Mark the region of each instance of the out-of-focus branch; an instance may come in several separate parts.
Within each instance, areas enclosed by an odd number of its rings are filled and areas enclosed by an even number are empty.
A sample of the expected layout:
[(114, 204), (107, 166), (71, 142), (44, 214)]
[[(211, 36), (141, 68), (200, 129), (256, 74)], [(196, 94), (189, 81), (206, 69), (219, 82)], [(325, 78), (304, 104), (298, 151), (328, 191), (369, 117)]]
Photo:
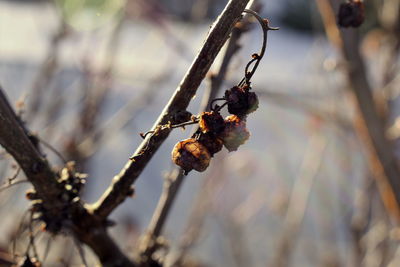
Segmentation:
[(190, 249), (194, 247), (198, 243), (196, 243), (201, 236), (207, 213), (211, 211), (213, 207), (213, 200), (215, 196), (224, 184), (223, 182), (226, 177), (224, 173), (224, 166), (221, 167), (225, 162), (219, 162), (219, 168), (213, 168), (213, 171), (206, 178), (200, 188), (189, 216), (184, 230), (179, 241), (178, 250), (175, 255), (171, 253), (166, 261), (166, 266), (182, 266), (186, 256), (189, 254)]
[[(218, 53), (227, 39), (233, 27), (240, 17), (249, 0), (230, 0), (224, 10), (212, 27), (199, 53), (181, 82), (181, 83), (155, 123), (152, 130), (156, 131), (160, 126), (166, 124), (170, 121), (173, 122), (174, 115), (178, 112), (186, 109), (192, 99)], [(157, 134), (150, 135), (144, 140), (119, 174), (115, 176), (112, 183), (97, 203), (94, 204), (94, 212), (101, 217), (107, 217), (118, 205), (124, 201), (128, 194), (131, 186), (147, 165), (155, 153), (170, 133), (170, 129), (166, 129), (162, 131), (157, 131)]]
[(290, 201), (285, 218), (282, 231), (282, 236), (278, 241), (278, 249), (274, 256), (272, 264), (270, 266), (280, 267), (281, 266), (289, 266), (290, 256), (293, 249), (304, 218), (311, 190), (321, 165), (322, 157), (327, 145), (327, 140), (319, 133), (317, 133), (310, 137), (310, 138), (307, 150), (303, 160), (299, 175), (293, 186), (292, 192), (290, 196)]
[[(278, 92), (264, 90), (263, 91), (257, 92), (260, 98), (264, 98), (274, 104), (282, 107), (287, 108), (295, 109), (296, 111), (300, 111), (316, 117), (326, 122), (330, 122), (337, 126), (343, 130), (347, 131), (353, 129), (353, 125), (350, 120), (346, 118), (338, 113), (329, 111), (315, 107), (310, 103), (306, 103), (308, 102), (301, 99), (307, 99), (308, 95), (293, 94), (289, 94)], [(325, 99), (321, 99), (322, 102)]]
[[(370, 166), (375, 177), (383, 200), (388, 211), (398, 220), (400, 220), (400, 170), (397, 164), (392, 145), (385, 135), (384, 121), (380, 117), (377, 107), (372, 94), (372, 89), (367, 79), (365, 65), (359, 50), (359, 34), (357, 29), (348, 29), (340, 31), (337, 28), (332, 3), (327, 0), (316, 1), (324, 22), (325, 28), (327, 33), (332, 32), (334, 36), (340, 38), (342, 45), (337, 46), (343, 57), (347, 63), (346, 70), (349, 85), (355, 97), (360, 116), (356, 123), (356, 127), (360, 136), (365, 142), (370, 152), (369, 154)], [(335, 46), (337, 43), (336, 39), (330, 38), (331, 34), (327, 34), (331, 41)], [(339, 37), (335, 32), (340, 32)]]
[(143, 91), (145, 91), (140, 96), (131, 100), (119, 109), (111, 118), (106, 121), (88, 136), (82, 140), (78, 147), (78, 149), (84, 153), (87, 158), (96, 152), (96, 151), (113, 137), (137, 117), (137, 115), (147, 107), (154, 101), (156, 93), (158, 92), (160, 88), (169, 78), (171, 74), (171, 70), (166, 70), (155, 77)]
[(157, 241), (158, 237), (160, 236), (173, 204), (176, 197), (184, 179), (185, 175), (183, 174), (183, 170), (176, 168), (175, 167), (165, 179), (162, 193), (156, 208), (154, 212), (147, 231), (144, 236), (139, 248), (142, 260), (147, 261), (151, 260), (152, 254), (158, 249), (159, 245)]
[(57, 70), (59, 62), (59, 53), (60, 45), (65, 38), (67, 37), (68, 33), (68, 27), (64, 20), (64, 19), (61, 15), (59, 24), (60, 23), (59, 27), (52, 38), (50, 42), (50, 46), (45, 60), (42, 64), (40, 68), (39, 72), (33, 84), (30, 94), (31, 100), (27, 112), (27, 121), (31, 121), (39, 110), (43, 100), (43, 94), (44, 90), (48, 87), (56, 70)]
[(84, 78), (82, 86), (83, 97), (84, 96), (80, 110), (80, 116), (76, 121), (74, 131), (71, 135), (64, 148), (67, 157), (76, 162), (78, 170), (85, 171), (91, 154), (86, 152), (79, 145), (82, 140), (89, 139), (87, 150), (91, 150), (90, 146), (94, 146), (98, 141), (93, 134), (98, 130), (99, 124), (98, 119), (105, 106), (105, 101), (111, 90), (113, 82), (113, 72), (115, 68), (115, 61), (120, 45), (120, 37), (121, 31), (125, 22), (125, 14), (122, 14), (118, 19), (116, 24), (112, 31), (107, 45), (105, 62), (102, 70), (99, 74), (93, 75), (91, 70), (90, 59), (83, 60), (84, 64)]

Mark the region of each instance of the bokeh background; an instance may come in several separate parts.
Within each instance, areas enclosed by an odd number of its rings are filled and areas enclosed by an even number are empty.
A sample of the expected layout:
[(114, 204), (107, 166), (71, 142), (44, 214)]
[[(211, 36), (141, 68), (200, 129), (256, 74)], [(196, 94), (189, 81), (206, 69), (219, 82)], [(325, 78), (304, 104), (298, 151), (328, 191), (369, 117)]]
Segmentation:
[[(259, 0), (260, 14), (269, 19), (272, 26), (280, 26), (280, 31), (269, 32), (267, 53), (253, 79), (253, 87), (260, 99), (259, 109), (247, 119), (251, 138), (238, 151), (218, 153), (205, 173), (191, 172), (185, 179), (168, 220), (164, 234), (172, 253), (184, 245), (183, 238), (191, 238), (192, 244), (185, 252), (187, 266), (399, 266), (398, 243), (400, 232), (392, 218), (385, 209), (369, 166), (368, 153), (354, 126), (356, 108), (348, 86), (340, 52), (327, 40), (319, 11), (314, 0)], [(57, 0), (52, 1), (2, 0), (0, 4), (0, 84), (29, 128), (53, 148), (42, 146), (54, 166), (62, 167), (63, 162), (54, 149), (67, 160), (74, 160), (79, 171), (87, 173), (88, 177), (83, 198), (89, 203), (97, 200), (143, 139), (138, 134), (150, 129), (202, 45), (211, 24), (228, 1), (222, 0)], [(396, 150), (399, 81), (400, 0), (375, 0), (366, 2), (366, 21), (360, 28), (360, 50), (366, 62), (368, 79), (376, 95), (385, 102), (388, 134)], [(162, 146), (135, 184), (135, 196), (122, 204), (111, 216), (117, 224), (111, 230), (118, 243), (128, 254), (133, 253), (150, 220), (162, 190), (164, 176), (174, 168), (170, 156), (174, 144), (191, 133), (176, 129)], [(23, 256), (27, 243), (28, 233), (19, 229), (29, 205), (23, 194), (31, 186), (26, 182), (8, 188), (9, 181), (24, 180), (23, 172), (13, 177), (18, 169), (12, 158), (1, 150), (0, 177), (4, 190), (0, 190), (0, 249), (4, 255)], [(44, 266), (78, 266), (82, 264), (74, 241), (68, 234), (54, 237), (37, 230), (38, 251)], [(257, 24), (240, 38), (241, 49), (233, 58), (219, 95), (242, 79), (244, 67), (251, 55), (260, 49), (262, 33)], [(189, 107), (192, 113), (197, 114), (205, 90), (210, 84), (207, 76)], [(84, 249), (90, 266), (95, 266), (96, 259), (89, 250)], [(217, 70), (222, 58), (222, 52), (213, 65), (210, 74)], [(46, 257), (46, 244), (52, 244)]]

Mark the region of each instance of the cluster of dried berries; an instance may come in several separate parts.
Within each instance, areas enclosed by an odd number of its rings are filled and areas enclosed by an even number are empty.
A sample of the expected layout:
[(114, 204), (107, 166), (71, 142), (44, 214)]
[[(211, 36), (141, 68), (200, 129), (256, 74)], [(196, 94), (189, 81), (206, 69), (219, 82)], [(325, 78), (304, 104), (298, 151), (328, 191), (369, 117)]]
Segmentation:
[(365, 17), (364, 12), (364, 4), (362, 1), (358, 0), (353, 0), (345, 3), (342, 3), (339, 8), (338, 19), (338, 23), (340, 27), (359, 27), (363, 22)]
[[(241, 86), (235, 86), (225, 92), (224, 100), (227, 102), (222, 106), (217, 105), (209, 112), (204, 112), (198, 116), (198, 120), (199, 128), (191, 138), (178, 142), (175, 146), (172, 152), (172, 161), (179, 166), (187, 173), (193, 169), (200, 172), (206, 170), (209, 165), (211, 157), (222, 149), (223, 145), (229, 151), (236, 151), (240, 145), (244, 144), (249, 138), (250, 134), (246, 127), (246, 118), (248, 114), (255, 111), (258, 107), (258, 100), (257, 96), (254, 92), (250, 92), (250, 86), (245, 85)], [(229, 113), (233, 114), (224, 119), (219, 112), (220, 109), (227, 104)]]
[[(269, 26), (268, 20), (261, 18), (256, 12), (247, 9), (243, 12), (253, 15), (260, 24), (263, 30), (263, 44), (260, 53), (252, 54), (251, 59), (246, 65), (244, 77), (239, 84), (226, 91), (223, 98), (214, 99), (211, 104), (211, 111), (204, 112), (198, 116), (193, 116), (186, 111), (179, 112), (171, 119), (176, 124), (168, 123), (167, 125), (159, 126), (155, 130), (140, 134), (144, 139), (147, 134), (155, 134), (161, 129), (169, 129), (181, 127), (191, 124), (198, 123), (198, 130), (189, 138), (177, 143), (173, 149), (172, 154), (172, 158), (173, 162), (182, 168), (186, 174), (193, 169), (200, 172), (206, 170), (209, 165), (211, 157), (222, 149), (223, 145), (229, 151), (236, 151), (240, 145), (244, 144), (249, 138), (250, 134), (246, 127), (246, 119), (249, 114), (257, 110), (259, 102), (256, 94), (251, 92), (250, 81), (265, 53), (267, 38), (267, 32), (270, 30), (279, 30)], [(225, 105), (231, 115), (224, 119), (219, 112)], [(213, 105), (214, 101), (224, 100), (224, 105)]]
[(63, 207), (58, 211), (56, 215), (45, 207), (42, 200), (35, 190), (31, 189), (26, 192), (26, 198), (32, 201), (31, 208), (32, 213), (33, 211), (33, 219), (40, 220), (44, 222), (44, 230), (54, 233), (58, 233), (62, 229), (62, 224), (67, 218), (70, 213), (68, 209), (72, 207), (71, 203), (78, 202), (80, 201), (80, 193), (86, 181), (86, 174), (79, 173), (74, 170), (74, 166), (73, 162), (69, 162), (59, 173), (58, 183), (64, 188), (63, 193), (59, 197), (64, 203)]

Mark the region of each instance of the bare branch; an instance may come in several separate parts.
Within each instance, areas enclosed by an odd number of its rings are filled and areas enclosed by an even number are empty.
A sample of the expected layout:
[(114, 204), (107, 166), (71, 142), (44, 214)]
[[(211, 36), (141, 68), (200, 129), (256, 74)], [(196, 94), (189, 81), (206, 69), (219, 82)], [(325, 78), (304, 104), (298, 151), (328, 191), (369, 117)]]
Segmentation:
[(62, 192), (62, 191), (58, 184), (54, 173), (51, 169), (47, 161), (36, 148), (34, 143), (30, 140), (24, 127), (19, 119), (15, 114), (1, 87), (0, 89), (0, 143), (15, 159), (23, 170), (29, 180), (35, 187), (38, 193), (45, 202), (52, 203), (52, 200), (57, 199)]
[[(173, 122), (173, 116), (178, 112), (186, 109), (221, 48), (227, 39), (234, 25), (240, 17), (249, 0), (231, 0), (227, 5), (211, 29), (202, 48), (178, 87), (152, 128), (154, 130), (161, 125), (167, 124), (169, 121)], [(94, 204), (95, 214), (101, 217), (107, 217), (118, 205), (124, 201), (128, 194), (131, 186), (135, 181), (149, 162), (155, 153), (170, 133), (170, 129), (166, 129), (156, 134), (148, 137), (144, 140), (122, 170), (117, 176), (115, 176), (112, 183), (97, 203)]]
[(314, 182), (318, 174), (327, 145), (327, 139), (318, 132), (311, 136), (303, 160), (299, 174), (293, 186), (289, 204), (282, 229), (282, 236), (277, 242), (277, 250), (270, 265), (271, 266), (289, 266), (292, 253), (302, 225)]
[[(5, 95), (0, 87), (0, 143), (14, 158), (18, 163), (24, 172), (27, 178), (34, 186), (37, 193), (43, 201), (43, 206), (53, 214), (50, 215), (56, 217), (61, 213), (60, 211), (65, 205), (60, 196), (64, 193), (64, 189), (57, 181), (57, 175), (52, 170), (48, 162), (37, 149), (35, 145), (29, 138), (28, 132), (14, 112)], [(110, 237), (107, 232), (103, 221), (94, 216), (87, 210), (83, 206), (79, 201), (75, 203), (67, 203), (70, 205), (71, 219), (72, 224), (68, 226), (79, 240), (92, 248), (104, 266), (134, 266), (134, 264), (123, 254), (115, 243)]]

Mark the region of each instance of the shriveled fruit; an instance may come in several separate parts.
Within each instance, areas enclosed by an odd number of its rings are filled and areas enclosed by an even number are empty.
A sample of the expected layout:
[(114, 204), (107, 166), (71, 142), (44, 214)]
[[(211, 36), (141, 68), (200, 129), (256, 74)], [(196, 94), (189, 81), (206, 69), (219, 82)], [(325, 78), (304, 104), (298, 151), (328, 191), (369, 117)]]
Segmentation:
[(172, 158), (173, 162), (179, 166), (187, 173), (193, 169), (197, 171), (202, 172), (208, 168), (211, 156), (207, 148), (194, 138), (190, 138), (184, 140), (177, 143), (173, 149), (172, 154)]
[(204, 112), (200, 115), (199, 122), (199, 126), (202, 132), (205, 133), (211, 132), (217, 134), (218, 134), (223, 131), (224, 127), (225, 127), (223, 118), (218, 112), (212, 111), (210, 112)]
[(250, 134), (246, 127), (246, 123), (244, 119), (242, 119), (238, 116), (234, 115), (229, 115), (225, 120), (225, 128), (221, 136), (224, 145), (230, 152), (232, 151), (236, 151), (240, 145), (244, 144), (249, 138)]
[(243, 86), (241, 87), (235, 86), (230, 89), (225, 91), (225, 98), (227, 101), (228, 109), (229, 113), (234, 114), (239, 116), (243, 116), (253, 112), (257, 110), (259, 102), (257, 96), (254, 92), (250, 92), (250, 86)]
[(212, 157), (213, 155), (221, 150), (223, 146), (223, 141), (218, 136), (211, 132), (204, 133), (200, 131), (197, 131), (194, 136), (197, 136), (197, 140), (206, 147), (210, 153)]

